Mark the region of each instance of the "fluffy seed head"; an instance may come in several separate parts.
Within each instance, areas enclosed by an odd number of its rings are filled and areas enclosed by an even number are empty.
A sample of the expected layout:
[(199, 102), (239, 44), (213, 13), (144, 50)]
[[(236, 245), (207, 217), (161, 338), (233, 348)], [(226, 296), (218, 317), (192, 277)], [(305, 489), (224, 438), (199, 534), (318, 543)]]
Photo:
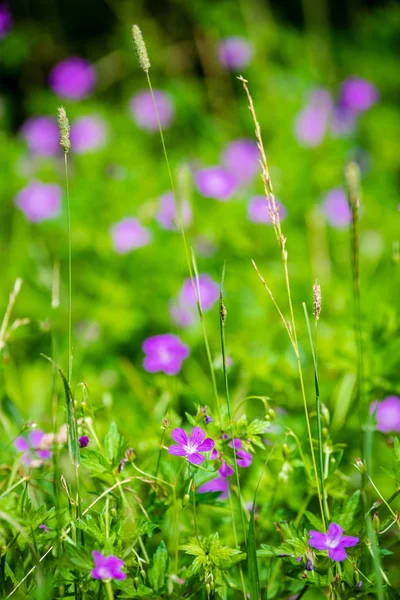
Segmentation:
[(313, 284), (313, 301), (314, 309), (313, 313), (317, 321), (319, 319), (321, 311), (322, 299), (321, 292), (321, 288), (316, 279), (314, 286)]
[(60, 144), (65, 154), (69, 152), (70, 146), (70, 126), (68, 118), (64, 107), (59, 107), (58, 112), (58, 120), (60, 139)]
[(151, 65), (149, 59), (145, 42), (142, 33), (140, 29), (137, 25), (133, 25), (132, 30), (132, 35), (133, 41), (141, 68), (147, 73), (149, 70)]

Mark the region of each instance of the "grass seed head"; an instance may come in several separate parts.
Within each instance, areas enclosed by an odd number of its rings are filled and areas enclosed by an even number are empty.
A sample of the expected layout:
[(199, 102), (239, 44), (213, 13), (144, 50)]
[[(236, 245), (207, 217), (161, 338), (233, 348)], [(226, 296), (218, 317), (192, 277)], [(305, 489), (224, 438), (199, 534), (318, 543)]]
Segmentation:
[(133, 25), (132, 30), (132, 34), (133, 42), (135, 47), (139, 62), (140, 66), (144, 72), (148, 72), (151, 66), (147, 51), (146, 45), (141, 31), (137, 25)]
[(60, 139), (60, 144), (65, 154), (69, 152), (70, 146), (70, 126), (68, 118), (64, 107), (58, 107), (58, 120)]

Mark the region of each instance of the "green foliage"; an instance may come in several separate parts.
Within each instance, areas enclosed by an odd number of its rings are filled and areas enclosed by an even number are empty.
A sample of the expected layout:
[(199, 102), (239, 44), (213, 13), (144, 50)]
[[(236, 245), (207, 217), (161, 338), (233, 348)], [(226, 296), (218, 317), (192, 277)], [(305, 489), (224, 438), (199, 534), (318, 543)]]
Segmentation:
[(163, 589), (166, 583), (166, 579), (168, 570), (168, 560), (169, 562), (168, 552), (164, 542), (161, 542), (153, 556), (151, 565), (148, 574), (149, 582), (154, 590), (158, 593)]

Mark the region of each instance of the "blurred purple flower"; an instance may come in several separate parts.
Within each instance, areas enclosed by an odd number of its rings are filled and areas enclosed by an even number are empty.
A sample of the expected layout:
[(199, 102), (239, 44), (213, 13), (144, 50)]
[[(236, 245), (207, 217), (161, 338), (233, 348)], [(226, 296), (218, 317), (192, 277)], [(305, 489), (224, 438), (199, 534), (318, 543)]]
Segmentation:
[(21, 463), (27, 466), (36, 467), (40, 466), (45, 461), (50, 459), (52, 455), (51, 451), (46, 449), (41, 449), (41, 443), (45, 435), (44, 431), (38, 430), (34, 430), (29, 434), (28, 439), (22, 436), (17, 437), (14, 442), (15, 447), (18, 452), (22, 452)]
[(176, 375), (181, 369), (183, 361), (189, 356), (190, 351), (188, 347), (181, 341), (179, 337), (173, 334), (162, 334), (147, 338), (144, 342), (142, 347), (145, 354), (145, 357), (143, 365), (145, 370), (151, 373), (162, 371), (168, 375)]
[[(142, 91), (135, 95), (130, 102), (130, 108), (133, 119), (139, 128), (150, 131), (157, 131), (158, 127), (157, 116), (150, 91)], [(166, 93), (160, 90), (154, 90), (154, 96), (160, 121), (162, 127), (166, 128), (170, 125), (174, 115), (174, 107), (170, 98)]]
[(44, 523), (39, 525), (39, 529), (42, 529), (43, 531), (43, 533), (48, 533), (50, 532), (50, 528)]
[(247, 139), (239, 139), (230, 143), (223, 152), (222, 159), (222, 163), (227, 171), (231, 173), (239, 184), (244, 184), (252, 181), (260, 169), (260, 165), (259, 161), (260, 155), (257, 145), (254, 141)]
[(26, 120), (21, 129), (22, 134), (26, 141), (30, 151), (34, 154), (45, 156), (53, 156), (59, 153), (60, 149), (59, 138), (59, 131), (56, 119), (51, 117), (43, 116), (35, 116)]
[[(168, 192), (159, 197), (159, 210), (156, 215), (157, 222), (165, 229), (170, 230), (176, 230), (180, 228), (175, 202), (174, 196), (172, 192)], [(183, 200), (180, 207), (182, 224), (185, 227), (189, 226), (192, 220), (192, 211), (189, 203), (185, 200)]]
[(251, 61), (253, 54), (253, 46), (245, 39), (238, 36), (232, 36), (223, 39), (219, 44), (218, 49), (218, 55), (220, 63), (225, 69), (234, 71), (246, 67)]
[(323, 209), (328, 221), (331, 226), (338, 228), (345, 228), (351, 221), (351, 211), (349, 207), (345, 191), (341, 186), (330, 190), (325, 196), (323, 202)]
[(150, 243), (152, 236), (150, 230), (144, 227), (134, 218), (126, 218), (112, 226), (111, 231), (115, 251), (120, 254), (124, 254), (130, 251), (147, 245)]
[(208, 415), (206, 415), (205, 418), (205, 424), (207, 425), (211, 422), (213, 421), (212, 417)]
[(80, 448), (84, 448), (88, 446), (89, 442), (89, 437), (85, 435), (83, 436), (81, 436), (78, 441), (79, 441), (79, 444)]
[(193, 428), (190, 438), (190, 440), (185, 430), (181, 428), (172, 429), (171, 436), (176, 443), (168, 448), (168, 452), (174, 455), (186, 457), (189, 463), (198, 465), (202, 463), (205, 458), (201, 453), (208, 452), (214, 448), (214, 441), (210, 438), (206, 438), (206, 434), (204, 430), (197, 426)]
[(333, 102), (330, 93), (326, 90), (322, 88), (313, 92), (306, 107), (298, 114), (295, 125), (295, 134), (300, 143), (306, 146), (314, 147), (319, 145), (322, 141), (324, 137), (330, 120), (333, 107)]
[(60, 187), (56, 184), (45, 184), (38, 181), (34, 181), (19, 191), (15, 199), (15, 204), (25, 215), (28, 220), (32, 222), (39, 222), (45, 220), (54, 218), (59, 215), (61, 207), (61, 198), (62, 192)]
[(12, 25), (12, 19), (11, 14), (7, 5), (1, 2), (0, 7), (0, 40), (6, 36)]
[(334, 109), (332, 115), (331, 126), (331, 130), (334, 137), (338, 137), (345, 136), (351, 134), (354, 130), (356, 125), (357, 117), (357, 113), (354, 111), (343, 106), (338, 105)]
[[(236, 459), (237, 465), (243, 468), (249, 467), (252, 463), (252, 454), (242, 449), (243, 444), (241, 439), (235, 437), (234, 444), (236, 452)], [(229, 442), (228, 446), (232, 447), (232, 442)]]
[(228, 481), (227, 477), (222, 476), (218, 476), (211, 480), (200, 486), (197, 490), (198, 493), (216, 492), (220, 492), (219, 500), (226, 499), (228, 496)]
[(396, 396), (389, 396), (380, 402), (373, 402), (370, 407), (370, 413), (375, 415), (377, 423), (376, 429), (384, 433), (395, 432), (400, 432), (400, 397)]
[(96, 74), (93, 65), (86, 60), (80, 57), (69, 57), (55, 65), (50, 74), (49, 79), (50, 86), (56, 95), (64, 99), (79, 100), (88, 96), (94, 88), (96, 81)]
[(341, 87), (340, 94), (339, 105), (354, 111), (357, 112), (362, 112), (367, 110), (379, 101), (379, 93), (376, 87), (372, 83), (365, 79), (357, 77), (350, 77), (343, 82)]
[[(265, 196), (256, 196), (250, 199), (248, 207), (248, 219), (254, 223), (271, 224), (271, 220), (270, 215), (268, 209), (268, 205), (267, 200)], [(281, 221), (285, 220), (286, 214), (286, 208), (277, 200), (275, 200), (278, 207), (279, 216)]]
[(126, 573), (121, 570), (123, 568), (124, 564), (123, 560), (111, 555), (106, 557), (97, 551), (93, 551), (92, 554), (94, 561), (95, 568), (91, 572), (91, 576), (96, 579), (102, 580), (104, 581), (114, 579), (122, 580), (126, 579)]
[(341, 527), (335, 523), (330, 523), (327, 534), (312, 530), (309, 531), (310, 538), (309, 543), (310, 546), (318, 550), (328, 550), (328, 554), (329, 558), (335, 561), (344, 561), (347, 557), (345, 548), (354, 546), (358, 544), (359, 538), (351, 536), (344, 536), (342, 527)]
[[(198, 493), (215, 492), (221, 492), (220, 499), (224, 499), (228, 497), (228, 483), (227, 478), (233, 475), (234, 471), (233, 469), (226, 461), (222, 460), (221, 466), (218, 471), (219, 475), (215, 478), (207, 482), (198, 488)], [(242, 449), (242, 440), (235, 438), (234, 442), (236, 453), (236, 457), (237, 465), (243, 468), (246, 468), (250, 466), (252, 462), (252, 455), (248, 452)], [(221, 458), (217, 450), (215, 448), (210, 455), (210, 460), (214, 460)], [(228, 446), (232, 447), (232, 442), (228, 442)], [(226, 439), (224, 435), (222, 439)]]
[(192, 325), (196, 322), (196, 311), (191, 309), (189, 310), (179, 305), (178, 301), (175, 300), (170, 303), (169, 307), (169, 311), (172, 321), (181, 327), (188, 327)]
[[(170, 315), (174, 322), (183, 327), (191, 326), (196, 320), (196, 297), (190, 277), (186, 278), (177, 299), (170, 304)], [(207, 312), (213, 307), (219, 296), (219, 285), (207, 274), (200, 274), (196, 283), (196, 294), (199, 293), (200, 299), (200, 304), (203, 312)]]
[(213, 198), (220, 201), (226, 201), (230, 199), (236, 190), (237, 182), (234, 176), (226, 170), (218, 166), (205, 168), (198, 171), (195, 175), (195, 183), (199, 193), (204, 197), (209, 198)]
[(85, 153), (103, 146), (106, 141), (106, 126), (104, 120), (95, 116), (84, 116), (74, 121), (71, 125), (70, 137), (71, 139), (71, 150), (80, 154)]

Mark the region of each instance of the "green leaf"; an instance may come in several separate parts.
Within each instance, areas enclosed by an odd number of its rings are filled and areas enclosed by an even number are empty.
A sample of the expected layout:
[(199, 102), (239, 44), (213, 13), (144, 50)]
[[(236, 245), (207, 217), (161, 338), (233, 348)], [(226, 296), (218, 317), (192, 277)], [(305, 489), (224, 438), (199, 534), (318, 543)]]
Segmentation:
[(384, 600), (384, 589), (382, 573), (381, 561), (378, 542), (377, 539), (376, 534), (373, 528), (371, 519), (369, 514), (367, 512), (366, 518), (367, 532), (370, 543), (370, 552), (373, 558), (373, 565), (375, 577), (376, 587), (376, 596), (378, 600)]
[(247, 557), (250, 600), (259, 600), (260, 596), (260, 589), (258, 569), (256, 544), (254, 516), (255, 510), (255, 505), (254, 500), (252, 507), (249, 527), (247, 548), (248, 552)]
[(162, 541), (158, 547), (153, 557), (152, 564), (148, 572), (149, 581), (153, 589), (157, 592), (161, 590), (164, 586), (165, 581), (168, 570), (168, 553), (164, 542)]
[(314, 514), (309, 511), (305, 511), (305, 516), (306, 516), (308, 520), (315, 529), (316, 530), (322, 532), (324, 531), (324, 528), (322, 522), (319, 517), (315, 516)]
[(132, 536), (134, 539), (142, 536), (145, 535), (151, 534), (155, 529), (159, 527), (159, 525), (155, 524), (152, 523), (143, 518), (139, 522), (136, 527)]
[(349, 530), (353, 525), (355, 517), (359, 510), (360, 502), (360, 490), (357, 490), (350, 498), (344, 507), (341, 515), (337, 517), (336, 522), (342, 527), (345, 532)]
[(82, 454), (81, 459), (81, 466), (89, 471), (91, 475), (100, 475), (110, 470), (110, 466), (107, 462), (105, 458), (100, 452), (93, 450), (88, 450), (86, 449), (84, 454)]
[(66, 401), (66, 409), (68, 433), (68, 444), (70, 457), (73, 464), (79, 466), (80, 462), (80, 454), (78, 436), (75, 417), (74, 400), (70, 387), (66, 378), (62, 370), (58, 369), (63, 383)]
[(117, 427), (114, 421), (112, 421), (108, 432), (105, 437), (104, 441), (104, 445), (106, 456), (113, 465), (117, 461), (119, 461), (123, 452), (123, 440), (117, 429)]

